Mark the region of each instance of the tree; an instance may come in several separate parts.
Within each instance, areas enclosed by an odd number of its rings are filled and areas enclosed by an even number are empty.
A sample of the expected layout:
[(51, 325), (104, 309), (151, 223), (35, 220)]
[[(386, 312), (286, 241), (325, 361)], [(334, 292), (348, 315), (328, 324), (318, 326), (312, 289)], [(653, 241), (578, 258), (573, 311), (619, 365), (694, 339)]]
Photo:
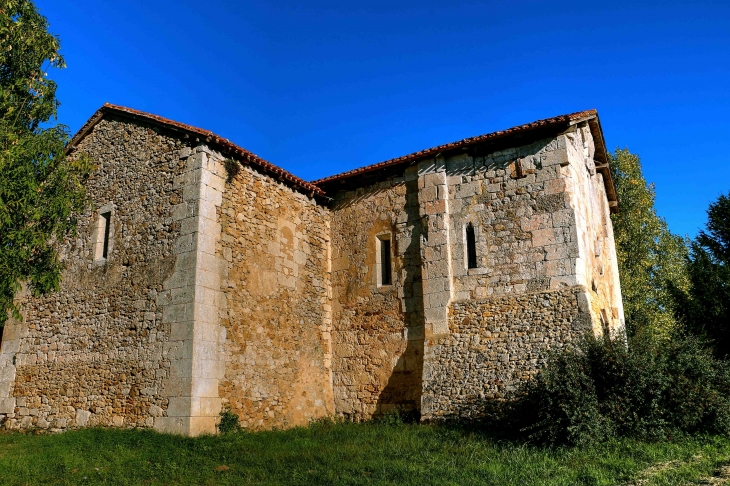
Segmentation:
[(707, 210), (708, 220), (705, 228), (691, 244), (688, 260), (689, 292), (676, 292), (678, 301), (682, 304), (677, 308), (679, 317), (683, 319), (687, 332), (710, 339), (718, 356), (727, 357), (730, 353), (730, 195), (721, 195)]
[(90, 170), (90, 162), (84, 157), (67, 159), (64, 152), (68, 139), (68, 129), (62, 125), (51, 126), (50, 121), (55, 120), (58, 106), (55, 82), (48, 78), (47, 69), (65, 67), (58, 38), (48, 32), (48, 23), (30, 0), (0, 0), (0, 175), (0, 307), (0, 327), (11, 314), (20, 319), (19, 310), (12, 300), (24, 282), (35, 295), (57, 289), (63, 267), (54, 244), (73, 231), (76, 223), (72, 215), (83, 209), (86, 200), (82, 183)]
[(676, 327), (675, 311), (677, 306), (676, 295), (687, 289), (688, 285), (685, 262), (688, 248), (684, 239), (670, 232), (665, 221), (657, 215), (654, 205), (656, 196), (653, 184), (648, 184), (643, 176), (640, 158), (626, 149), (617, 149), (611, 156), (611, 167), (620, 203), (620, 211), (612, 217), (615, 237), (621, 288), (627, 325), (627, 332), (630, 336), (645, 332), (658, 336), (668, 337)]

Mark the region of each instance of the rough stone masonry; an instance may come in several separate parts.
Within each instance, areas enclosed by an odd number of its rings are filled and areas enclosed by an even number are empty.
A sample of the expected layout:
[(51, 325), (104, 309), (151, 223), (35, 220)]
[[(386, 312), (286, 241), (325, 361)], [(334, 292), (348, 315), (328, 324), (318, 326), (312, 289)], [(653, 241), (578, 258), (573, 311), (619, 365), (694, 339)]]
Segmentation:
[(330, 414), (361, 421), (394, 410), (419, 414), (423, 421), (478, 418), (490, 400), (499, 399), (540, 370), (548, 351), (586, 335), (623, 334), (624, 323), (610, 213), (618, 208), (598, 114), (593, 110), (556, 117), (433, 148), (310, 183), (296, 177), (215, 134), (143, 112), (106, 104), (86, 123), (68, 146), (68, 155), (89, 154), (98, 166), (88, 183), (89, 209), (80, 216), (78, 232), (58, 245), (66, 267), (60, 291), (37, 299), (21, 292), (23, 320), (6, 322), (0, 343), (0, 427), (59, 430), (87, 426), (148, 427), (179, 434), (215, 433), (219, 413), (227, 406), (248, 429), (297, 426)]

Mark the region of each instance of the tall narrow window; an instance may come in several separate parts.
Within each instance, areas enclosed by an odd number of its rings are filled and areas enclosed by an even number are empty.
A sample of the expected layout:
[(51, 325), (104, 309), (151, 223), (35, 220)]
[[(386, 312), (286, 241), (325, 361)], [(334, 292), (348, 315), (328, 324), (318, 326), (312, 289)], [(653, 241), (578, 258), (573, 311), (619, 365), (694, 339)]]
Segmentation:
[(391, 244), (390, 235), (378, 236), (379, 250), (378, 254), (379, 266), (379, 285), (383, 286), (392, 285), (391, 258)]
[(109, 252), (110, 226), (111, 226), (111, 211), (108, 212), (100, 213), (97, 228), (97, 235), (95, 253), (95, 261), (103, 260), (107, 259)]
[(466, 228), (466, 239), (467, 261), (467, 265), (468, 269), (472, 269), (477, 268), (477, 262), (476, 243), (475, 232), (472, 223), (469, 223)]
[(103, 213), (102, 216), (104, 227), (104, 236), (103, 245), (102, 258), (106, 259), (108, 255), (109, 243), (110, 222), (111, 212)]

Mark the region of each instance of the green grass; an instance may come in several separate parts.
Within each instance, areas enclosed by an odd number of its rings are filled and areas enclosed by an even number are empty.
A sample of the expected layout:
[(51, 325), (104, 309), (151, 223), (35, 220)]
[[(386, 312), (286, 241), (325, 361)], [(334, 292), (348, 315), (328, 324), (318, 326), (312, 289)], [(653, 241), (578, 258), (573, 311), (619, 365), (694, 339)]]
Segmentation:
[(496, 440), (486, 435), (462, 429), (435, 426), (358, 424), (325, 424), (293, 430), (234, 434), (215, 437), (185, 438), (142, 430), (89, 429), (54, 435), (41, 435), (12, 433), (0, 434), (0, 485), (100, 484), (136, 485), (201, 484), (395, 484), (425, 485), (429, 484), (564, 485), (594, 485), (631, 484), (638, 480), (645, 485), (697, 484), (730, 460), (730, 439), (722, 437), (697, 437), (662, 443), (648, 443), (629, 440), (614, 441), (589, 447), (549, 449)]

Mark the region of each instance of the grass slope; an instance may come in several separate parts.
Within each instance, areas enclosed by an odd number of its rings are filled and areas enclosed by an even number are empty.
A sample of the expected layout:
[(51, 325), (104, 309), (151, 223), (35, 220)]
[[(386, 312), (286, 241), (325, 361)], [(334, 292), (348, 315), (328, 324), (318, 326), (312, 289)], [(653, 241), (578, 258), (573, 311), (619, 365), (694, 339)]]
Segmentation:
[(439, 484), (551, 485), (676, 484), (702, 484), (700, 478), (709, 477), (730, 460), (730, 439), (717, 437), (686, 438), (674, 443), (645, 443), (629, 440), (615, 441), (590, 447), (548, 449), (497, 441), (485, 435), (460, 429), (433, 426), (356, 424), (324, 424), (290, 430), (188, 438), (165, 435), (143, 430), (89, 429), (54, 435), (38, 435), (14, 433), (0, 434), (0, 485), (100, 484), (131, 485), (224, 484), (411, 484), (416, 485)]

